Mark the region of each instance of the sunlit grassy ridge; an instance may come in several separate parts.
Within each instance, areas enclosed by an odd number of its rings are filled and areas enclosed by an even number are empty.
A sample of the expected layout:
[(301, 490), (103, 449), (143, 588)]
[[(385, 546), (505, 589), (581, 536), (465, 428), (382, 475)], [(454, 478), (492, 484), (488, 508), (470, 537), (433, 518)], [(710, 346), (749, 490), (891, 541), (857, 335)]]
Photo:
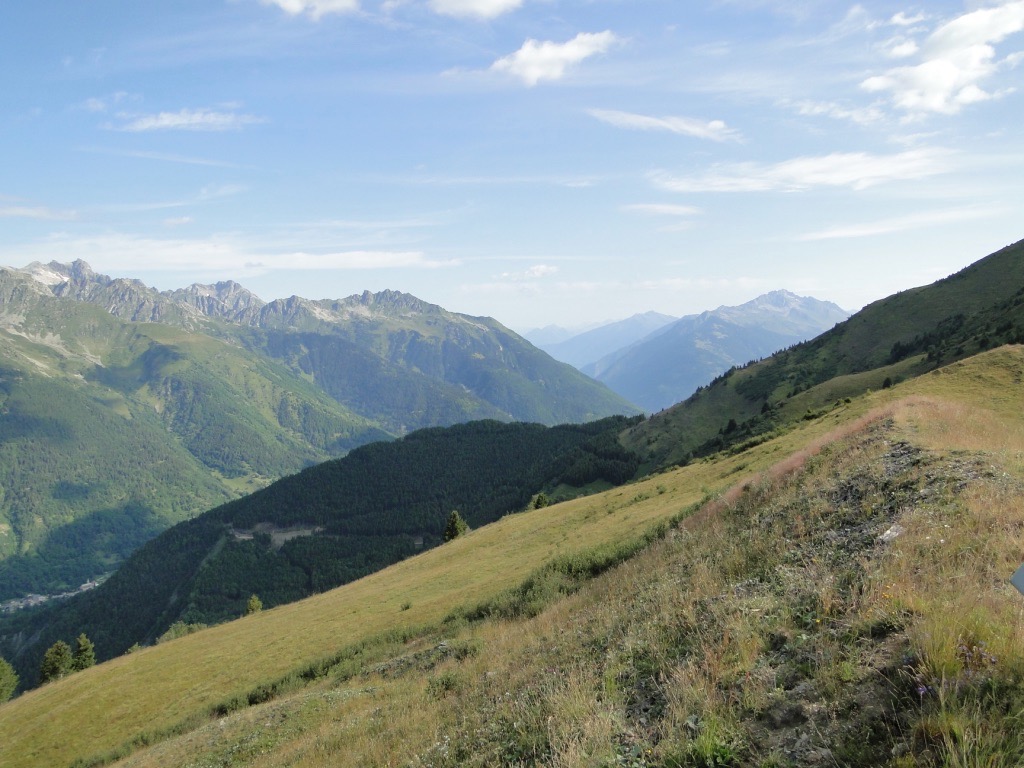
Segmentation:
[[(134, 654), (44, 687), (0, 708), (0, 763), (11, 766), (62, 765), (111, 753), (144, 733), (155, 745), (128, 758), (129, 765), (634, 765), (1014, 765), (1024, 758), (1017, 715), (1024, 706), (1021, 600), (1006, 581), (1024, 550), (1024, 422), (1021, 415), (1024, 352), (1004, 348), (852, 403), (739, 455), (678, 469), (601, 495), (511, 517), (348, 587)], [(530, 582), (543, 594), (543, 564), (562, 558), (551, 579), (572, 571), (565, 557), (633, 540), (653, 525), (679, 517), (707, 495), (715, 497), (664, 537), (563, 600), (549, 592), (536, 602), (503, 591)], [(244, 707), (248, 694), (324, 658), (330, 660), (306, 686), (297, 681), (269, 703)], [(513, 619), (466, 623), (457, 616), (488, 614), (481, 604)], [(884, 546), (876, 538), (898, 522), (904, 533)]]

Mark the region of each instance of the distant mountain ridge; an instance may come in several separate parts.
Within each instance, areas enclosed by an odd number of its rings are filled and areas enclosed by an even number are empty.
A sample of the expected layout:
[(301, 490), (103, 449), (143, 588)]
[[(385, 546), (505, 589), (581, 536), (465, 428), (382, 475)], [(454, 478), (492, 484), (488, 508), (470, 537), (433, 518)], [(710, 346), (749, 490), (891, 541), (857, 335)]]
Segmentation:
[(606, 324), (555, 343), (536, 344), (555, 358), (582, 370), (587, 366), (615, 351), (620, 350), (675, 322), (677, 318), (652, 311), (634, 315), (623, 320)]
[(567, 365), (555, 361), (494, 320), (458, 314), (397, 291), (367, 292), (343, 299), (314, 301), (297, 297), (265, 302), (233, 281), (160, 292), (137, 280), (100, 275), (83, 261), (0, 269), (0, 488), (9, 489), (0, 499), (0, 601), (35, 592), (64, 592), (116, 566), (133, 548), (170, 524), (361, 445), (420, 429), (482, 419), (560, 424), (638, 412), (634, 406)]
[[(628, 402), (547, 359), (523, 339), (492, 319), (458, 314), (398, 291), (365, 292), (337, 300), (311, 300), (296, 296), (265, 302), (233, 280), (159, 292), (134, 279), (112, 278), (97, 273), (81, 259), (71, 263), (31, 264), (22, 271), (49, 288), (54, 295), (100, 306), (115, 317), (131, 322), (160, 323), (234, 340), (240, 326), (268, 332), (258, 337), (243, 334), (241, 340), (249, 348), (288, 364), (297, 373), (313, 376), (335, 398), (357, 409), (367, 404), (327, 382), (324, 359), (349, 354), (365, 358), (366, 351), (379, 359), (373, 365), (403, 368), (406, 375), (424, 375), (421, 386), (447, 388), (446, 397), (464, 401), (467, 392), (480, 402), (463, 418), (390, 419), (383, 427), (397, 432), (472, 418), (495, 418), (556, 423), (588, 420), (618, 413), (637, 412)], [(314, 352), (295, 342), (295, 334), (313, 334), (333, 340), (328, 351), (321, 342)], [(538, 407), (539, 400), (553, 398), (559, 405)], [(379, 371), (380, 376), (394, 379), (394, 371)], [(356, 349), (341, 350), (346, 346), (340, 339), (355, 345)], [(287, 340), (273, 331), (289, 334)], [(545, 397), (536, 398), (538, 388)]]
[(736, 307), (726, 306), (678, 319), (656, 313), (647, 313), (599, 328), (544, 348), (555, 357), (570, 363), (649, 412), (660, 410), (682, 400), (729, 368), (766, 356), (787, 346), (813, 337), (848, 317), (849, 313), (832, 303), (777, 289)]
[(908, 289), (873, 303), (819, 336), (749, 365), (732, 368), (678, 404), (632, 428), (622, 439), (627, 446), (645, 454), (648, 467), (663, 467), (756, 442), (798, 420), (819, 418), (843, 405), (843, 400), (872, 388), (884, 388), (1002, 344), (1024, 342), (1024, 241), (1018, 241), (931, 285)]

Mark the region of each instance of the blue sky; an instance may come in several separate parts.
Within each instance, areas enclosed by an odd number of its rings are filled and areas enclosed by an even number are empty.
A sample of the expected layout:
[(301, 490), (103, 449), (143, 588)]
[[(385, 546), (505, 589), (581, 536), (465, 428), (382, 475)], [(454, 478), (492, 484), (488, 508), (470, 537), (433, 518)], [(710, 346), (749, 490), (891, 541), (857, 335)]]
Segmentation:
[(19, 267), (34, 261), (85, 259), (101, 273), (136, 277), (161, 289), (234, 278), (263, 297), (339, 298), (366, 290), (403, 290), (455, 311), (495, 317), (516, 330), (617, 319), (650, 309), (677, 316), (744, 301), (777, 287), (833, 301), (848, 309), (944, 276), (1024, 236), (1024, 92), (1024, 2), (834, 2), (830, 0), (243, 0), (40, 0), (4, 3), (0, 20), (0, 263)]

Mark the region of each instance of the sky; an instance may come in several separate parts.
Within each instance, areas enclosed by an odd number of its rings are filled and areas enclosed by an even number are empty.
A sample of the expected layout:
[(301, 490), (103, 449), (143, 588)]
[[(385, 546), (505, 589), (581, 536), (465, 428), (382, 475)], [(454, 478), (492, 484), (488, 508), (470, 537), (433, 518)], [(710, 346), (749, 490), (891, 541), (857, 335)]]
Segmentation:
[(295, 295), (318, 300), (393, 288), (456, 312), (493, 317), (520, 332), (553, 324), (573, 329), (650, 310), (681, 317), (783, 288), (855, 309), (900, 290), (933, 282), (1024, 236), (1024, 0), (895, 2), (810, 0), (311, 0), (38, 0), (0, 5), (0, 265), (83, 259), (102, 274), (137, 278), (162, 290), (233, 279), (267, 300)]

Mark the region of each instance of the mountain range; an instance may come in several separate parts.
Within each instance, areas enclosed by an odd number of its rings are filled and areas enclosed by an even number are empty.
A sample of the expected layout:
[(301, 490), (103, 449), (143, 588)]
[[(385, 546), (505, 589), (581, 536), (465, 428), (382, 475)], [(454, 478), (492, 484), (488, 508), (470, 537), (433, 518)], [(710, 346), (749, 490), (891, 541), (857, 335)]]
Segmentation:
[(524, 334), (526, 338), (558, 360), (568, 363), (581, 370), (598, 360), (625, 348), (672, 323), (679, 318), (651, 311), (634, 315), (626, 319), (608, 323), (576, 333), (563, 329), (561, 334), (552, 328), (541, 329)]
[(659, 411), (681, 401), (728, 369), (764, 357), (793, 344), (814, 337), (848, 317), (849, 313), (832, 303), (779, 290), (768, 293), (736, 307), (724, 307), (676, 319), (653, 312), (638, 315), (588, 331), (556, 343), (539, 345), (555, 358), (568, 362), (648, 412)]
[(393, 438), (421, 428), (482, 419), (558, 424), (638, 412), (634, 406), (566, 364), (557, 362), (492, 319), (459, 315), (400, 292), (365, 293), (334, 301), (313, 301), (296, 297), (266, 303), (233, 281), (162, 292), (131, 279), (111, 279), (80, 261), (0, 269), (0, 593), (0, 601), (35, 593), (62, 593), (114, 568), (129, 552), (164, 528), (280, 478), (374, 441)]
[[(1023, 700), (1020, 597), (1007, 582), (1018, 563), (1024, 479), (1021, 402), (1024, 358), (1024, 240), (936, 283), (876, 302), (817, 338), (723, 373), (686, 400), (650, 417), (557, 428), (487, 422), (415, 432), (399, 441), (364, 447), (178, 526), (145, 546), (149, 562), (173, 565), (206, 525), (235, 553), (206, 572), (218, 555), (200, 559), (195, 580), (245, 593), (231, 578), (248, 558), (278, 558), (290, 542), (311, 541), (320, 526), (328, 536), (374, 536), (389, 528), (413, 535), (438, 531), (437, 511), (457, 502), (482, 510), (491, 497), (505, 498), (471, 532), (338, 589), (131, 652), (0, 704), (0, 760), (6, 765), (219, 765), (428, 764), (441, 766), (515, 764), (702, 765), (1018, 765), (1024, 758), (1019, 711)], [(3, 621), (3, 655), (39, 644), (38, 632)], [(607, 489), (575, 499), (569, 487), (589, 478)], [(265, 573), (269, 590), (293, 584), (285, 568)], [(170, 588), (156, 606), (175, 605), (197, 593)], [(92, 598), (84, 594), (66, 604), (73, 611)], [(379, 477), (384, 479), (369, 492), (357, 483)]]

